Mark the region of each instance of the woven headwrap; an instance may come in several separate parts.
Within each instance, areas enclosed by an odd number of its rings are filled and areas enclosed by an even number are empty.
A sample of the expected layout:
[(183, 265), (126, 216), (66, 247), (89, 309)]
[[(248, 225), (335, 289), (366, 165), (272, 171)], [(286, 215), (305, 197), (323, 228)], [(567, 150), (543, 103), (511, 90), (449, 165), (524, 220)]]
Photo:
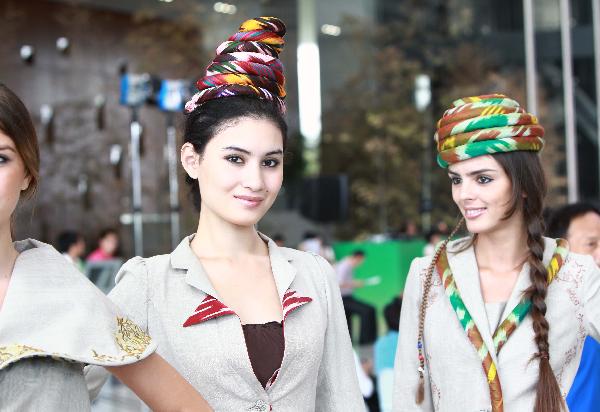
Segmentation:
[(190, 114), (194, 109), (207, 101), (218, 98), (236, 96), (253, 96), (275, 102), (282, 113), (285, 112), (285, 79), (283, 71), (283, 65), (277, 57), (283, 48), (286, 29), (282, 21), (273, 17), (258, 17), (244, 22), (236, 33), (231, 36), (216, 49), (216, 56), (206, 70), (205, 76), (199, 79), (196, 84), (198, 91), (186, 104), (185, 111)]
[(438, 164), (444, 168), (451, 164), (481, 155), (515, 151), (540, 151), (544, 144), (544, 128), (538, 124), (537, 116), (525, 112), (518, 102), (500, 94), (492, 94), (465, 98), (454, 101), (452, 107), (445, 112), (443, 116), (438, 122), (435, 136), (438, 152)]

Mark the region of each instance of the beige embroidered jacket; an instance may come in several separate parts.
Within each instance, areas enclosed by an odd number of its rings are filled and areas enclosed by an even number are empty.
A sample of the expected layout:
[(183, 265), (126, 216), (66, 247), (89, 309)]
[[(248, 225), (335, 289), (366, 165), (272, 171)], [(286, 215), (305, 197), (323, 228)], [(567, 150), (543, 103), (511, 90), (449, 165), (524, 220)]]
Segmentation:
[[(438, 274), (434, 271), (434, 282), (430, 292), (424, 331), (426, 367), (425, 374), (425, 401), (419, 406), (415, 401), (418, 378), (418, 356), (417, 352), (418, 314), (422, 287), (430, 257), (414, 259), (406, 284), (401, 315), (399, 344), (396, 356), (393, 411), (458, 411), (462, 412), (491, 411), (489, 389), (480, 359), (461, 325), (445, 293)], [(591, 257), (569, 253), (562, 268), (548, 288), (546, 318), (549, 323), (550, 362), (565, 398), (578, 368), (584, 338), (588, 335), (600, 340), (600, 272)], [(497, 366), (503, 393), (505, 412), (532, 411), (535, 399), (535, 387), (538, 375), (538, 362), (529, 360), (537, 350), (534, 340), (531, 317), (527, 316), (510, 337), (498, 355), (492, 350), (492, 358)], [(462, 240), (449, 243), (449, 264), (464, 302), (489, 349), (494, 347), (480, 287), (477, 265), (473, 246), (460, 253), (455, 253)], [(524, 290), (531, 285), (527, 263), (520, 273), (502, 316), (503, 321), (518, 303)], [(545, 238), (544, 264), (548, 263), (554, 251), (556, 243), (554, 239)]]
[(44, 410), (49, 411), (89, 411), (89, 399), (86, 395), (83, 374), (83, 364), (117, 366), (133, 363), (150, 355), (157, 347), (142, 330), (121, 314), (113, 303), (58, 252), (51, 246), (35, 240), (15, 241), (15, 247), (19, 252), (0, 313), (0, 411)]
[[(264, 389), (255, 376), (249, 359), (239, 317), (222, 303), (189, 244), (192, 237), (188, 237), (170, 254), (143, 259), (135, 258), (126, 263), (117, 276), (117, 285), (108, 296), (146, 330), (158, 343), (158, 353), (174, 366), (205, 398), (215, 411), (271, 411), (279, 412), (316, 411), (341, 412), (364, 411), (364, 404), (358, 386), (351, 345), (339, 290), (333, 270), (325, 260), (313, 254), (279, 247), (267, 237), (271, 265), (284, 313), (285, 352), (281, 367)], [(89, 369), (86, 377), (93, 397), (101, 384), (97, 371)]]

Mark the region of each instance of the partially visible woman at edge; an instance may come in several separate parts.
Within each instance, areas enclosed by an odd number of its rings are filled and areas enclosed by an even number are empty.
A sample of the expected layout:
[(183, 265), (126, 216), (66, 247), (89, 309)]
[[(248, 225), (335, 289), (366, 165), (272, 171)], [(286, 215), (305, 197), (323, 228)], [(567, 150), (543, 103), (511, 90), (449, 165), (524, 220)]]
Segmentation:
[(524, 111), (517, 102), (503, 95), (494, 94), (457, 100), (437, 124), (438, 164), (446, 169), (452, 186), (452, 195), (472, 236), (440, 244), (433, 258), (420, 258), (413, 261), (405, 288), (395, 369), (394, 411), (516, 411), (557, 412), (567, 409), (564, 401), (577, 370), (586, 334), (600, 340), (600, 272), (591, 257), (570, 253), (565, 240), (544, 238), (542, 214), (546, 183), (538, 152), (542, 149), (544, 131), (535, 116)]
[[(239, 30), (217, 48), (217, 54), (197, 84), (199, 91), (186, 105), (186, 124), (181, 159), (196, 205), (200, 207), (197, 232), (184, 239), (171, 254), (142, 259), (138, 257), (127, 262), (117, 276), (117, 285), (108, 296), (159, 342), (158, 352), (181, 372), (207, 400), (216, 411), (364, 411), (339, 289), (331, 266), (319, 256), (278, 246), (270, 239), (256, 230), (256, 225), (273, 204), (282, 185), (287, 128), (283, 115), (285, 94), (283, 68), (278, 56), (283, 46), (284, 24), (277, 18), (261, 17), (244, 22)], [(90, 387), (97, 388), (94, 370), (90, 370)]]
[(78, 412), (90, 410), (90, 402), (83, 373), (83, 365), (92, 364), (104, 367), (132, 389), (155, 411), (211, 411), (205, 401), (178, 373), (155, 352), (156, 344), (134, 323), (122, 315), (112, 303), (71, 264), (51, 246), (32, 239), (13, 242), (11, 226), (13, 214), (21, 197), (29, 197), (36, 191), (39, 177), (39, 152), (35, 130), (27, 109), (16, 95), (0, 82), (0, 410), (5, 411), (42, 411)]

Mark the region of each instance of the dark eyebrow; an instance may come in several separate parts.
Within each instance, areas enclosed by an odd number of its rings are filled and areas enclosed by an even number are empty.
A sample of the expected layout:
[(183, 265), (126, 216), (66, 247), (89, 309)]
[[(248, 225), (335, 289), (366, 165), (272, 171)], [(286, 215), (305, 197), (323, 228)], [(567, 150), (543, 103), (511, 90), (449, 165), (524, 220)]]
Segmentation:
[(0, 146), (0, 150), (10, 150), (16, 153), (16, 151), (13, 147), (9, 146)]
[[(472, 171), (468, 173), (467, 172), (467, 176), (474, 176), (485, 173), (490, 172), (497, 172), (497, 170), (491, 169), (480, 169), (478, 170)], [(448, 173), (449, 175), (460, 176), (460, 174), (453, 172), (449, 170)]]
[[(249, 151), (245, 149), (239, 147), (233, 146), (229, 146), (222, 149), (223, 150), (231, 150), (240, 152), (248, 155), (252, 155), (253, 154)], [(279, 155), (283, 155), (283, 150), (279, 149), (278, 149), (266, 153), (265, 156)]]
[(235, 146), (227, 146), (229, 147), (225, 147), (221, 150), (231, 150), (241, 152), (246, 154), (251, 155), (251, 152), (245, 149), (240, 148)]

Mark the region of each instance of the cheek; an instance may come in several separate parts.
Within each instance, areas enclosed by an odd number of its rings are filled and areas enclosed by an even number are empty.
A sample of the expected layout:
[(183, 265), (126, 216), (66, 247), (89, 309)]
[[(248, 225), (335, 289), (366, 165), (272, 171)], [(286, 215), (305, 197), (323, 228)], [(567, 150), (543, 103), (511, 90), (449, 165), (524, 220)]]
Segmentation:
[(274, 193), (278, 192), (280, 189), (282, 185), (283, 181), (283, 173), (282, 169), (277, 171), (273, 171), (272, 173), (267, 174), (265, 181), (269, 192)]
[(453, 200), (458, 206), (459, 202), (459, 187), (456, 185), (451, 184), (452, 198)]

